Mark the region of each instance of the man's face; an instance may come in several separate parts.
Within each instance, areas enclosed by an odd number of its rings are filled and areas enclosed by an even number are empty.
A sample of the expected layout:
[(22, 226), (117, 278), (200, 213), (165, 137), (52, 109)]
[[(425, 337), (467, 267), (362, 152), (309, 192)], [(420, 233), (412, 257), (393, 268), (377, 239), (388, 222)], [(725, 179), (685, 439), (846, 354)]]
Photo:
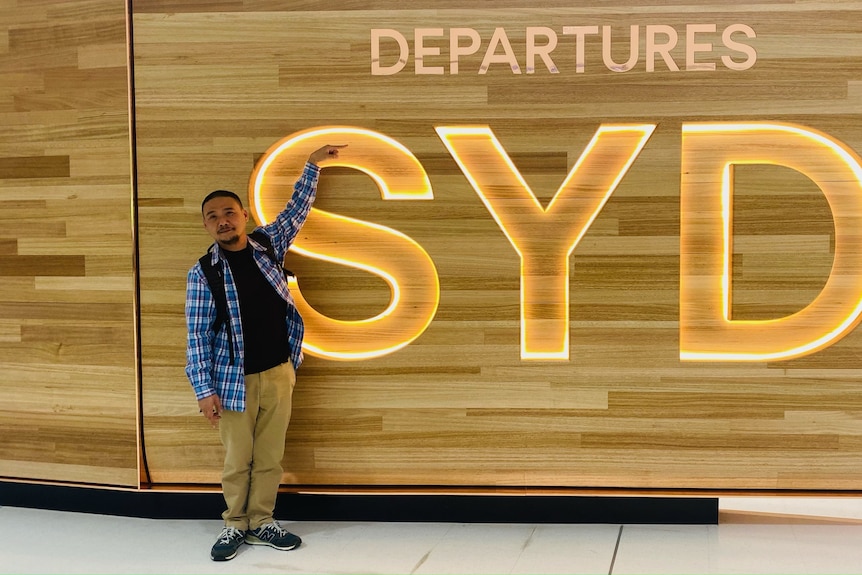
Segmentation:
[(245, 247), (244, 239), (246, 235), (245, 229), (249, 218), (248, 212), (242, 208), (232, 197), (214, 197), (203, 205), (203, 225), (212, 238), (224, 249), (233, 250), (241, 249)]

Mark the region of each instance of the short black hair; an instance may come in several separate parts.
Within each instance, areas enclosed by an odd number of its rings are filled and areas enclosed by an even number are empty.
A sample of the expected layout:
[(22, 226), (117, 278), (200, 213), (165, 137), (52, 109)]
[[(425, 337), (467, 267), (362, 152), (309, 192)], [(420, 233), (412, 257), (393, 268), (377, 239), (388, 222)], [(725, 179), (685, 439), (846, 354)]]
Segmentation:
[(202, 214), (206, 203), (212, 199), (219, 197), (225, 197), (234, 199), (239, 205), (242, 210), (244, 205), (238, 195), (231, 191), (227, 190), (215, 190), (207, 195), (203, 200), (201, 204), (201, 210)]

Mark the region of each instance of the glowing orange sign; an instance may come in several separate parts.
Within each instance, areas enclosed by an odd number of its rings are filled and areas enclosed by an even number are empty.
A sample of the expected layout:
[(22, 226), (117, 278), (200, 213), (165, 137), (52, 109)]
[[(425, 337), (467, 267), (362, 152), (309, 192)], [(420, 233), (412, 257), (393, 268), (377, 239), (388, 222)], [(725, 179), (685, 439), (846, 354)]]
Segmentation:
[[(341, 321), (324, 316), (310, 306), (295, 283), (290, 286), (306, 325), (305, 349), (308, 353), (331, 359), (350, 360), (374, 357), (390, 353), (407, 345), (424, 331), (435, 315), (439, 300), (439, 281), (435, 266), (427, 252), (413, 240), (398, 231), (375, 224), (341, 216), (313, 208), (292, 250), (305, 256), (363, 270), (378, 276), (388, 284), (392, 294), (389, 307), (377, 316), (359, 321)], [(368, 130), (348, 127), (329, 127), (300, 132), (282, 140), (270, 148), (257, 164), (250, 181), (250, 193), (256, 221), (268, 222), (280, 211), (292, 192), (293, 182), (301, 171), (310, 150), (329, 144), (349, 144), (349, 159), (331, 159), (320, 163), (320, 167), (333, 166), (351, 167), (368, 174), (377, 184), (384, 199), (416, 200), (434, 198), (425, 170), (411, 152), (394, 140)]]
[[(837, 341), (857, 325), (862, 317), (862, 163), (854, 152), (823, 133), (792, 125), (772, 123), (693, 123), (683, 125), (681, 199), (680, 358), (698, 361), (764, 361), (785, 359), (812, 353)], [(650, 137), (656, 125), (601, 125), (547, 207), (543, 208), (488, 126), (438, 126), (438, 135), (521, 259), (521, 358), (529, 360), (566, 360), (569, 353), (569, 261), (571, 254)], [(835, 253), (832, 273), (819, 296), (806, 308), (783, 319), (735, 322), (730, 316), (732, 229), (733, 165), (772, 163), (802, 172), (820, 187), (832, 208), (835, 228)], [(293, 248), (301, 254), (368, 271), (384, 279), (393, 291), (390, 305), (381, 315), (353, 322), (332, 320), (314, 311), (294, 285), (297, 302), (308, 326), (305, 348), (312, 354), (334, 359), (360, 359), (386, 354), (408, 345), (426, 329), (435, 315), (440, 296), (436, 268), (427, 253), (415, 241), (392, 229), (314, 209), (302, 237)], [(309, 151), (328, 143), (350, 143), (349, 161), (331, 160), (323, 165), (349, 166), (372, 176), (385, 199), (433, 199), (430, 184), (423, 167), (408, 149), (388, 137), (360, 128), (329, 127), (297, 133), (279, 142), (267, 152), (252, 175), (250, 190), (257, 220), (264, 222), (280, 210)]]
[[(687, 360), (761, 361), (787, 359), (812, 353), (837, 341), (859, 323), (862, 310), (862, 247), (859, 240), (862, 227), (862, 169), (859, 157), (850, 149), (824, 134), (799, 126), (771, 123), (694, 123), (683, 125), (681, 208), (680, 358)], [(835, 246), (832, 272), (819, 296), (801, 311), (784, 318), (754, 321), (734, 321), (730, 316), (732, 232), (733, 166), (743, 164), (774, 164), (791, 168), (807, 176), (820, 187), (831, 207), (834, 222)]]
[(521, 358), (526, 359), (569, 359), (569, 262), (572, 251), (598, 214), (654, 130), (654, 125), (614, 125), (600, 128), (547, 207), (543, 208), (499, 142), (488, 127), (439, 127), (437, 132), (480, 198), (521, 258)]

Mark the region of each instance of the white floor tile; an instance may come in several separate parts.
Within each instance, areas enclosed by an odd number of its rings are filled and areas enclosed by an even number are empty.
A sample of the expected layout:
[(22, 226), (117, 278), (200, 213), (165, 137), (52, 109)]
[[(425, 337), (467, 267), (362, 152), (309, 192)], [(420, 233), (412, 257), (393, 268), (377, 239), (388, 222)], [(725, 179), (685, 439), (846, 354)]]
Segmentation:
[(793, 525), (792, 530), (795, 536), (801, 559), (807, 573), (854, 574), (862, 573), (862, 525)]
[(731, 524), (719, 527), (710, 547), (711, 573), (770, 574), (807, 573), (792, 525), (767, 525)]
[(862, 500), (854, 498), (735, 498), (721, 501), (722, 511), (745, 511), (744, 520), (713, 525), (563, 525), (347, 522), (282, 522), (305, 540), (301, 548), (286, 553), (262, 546), (244, 546), (234, 561), (213, 563), (208, 553), (221, 528), (221, 520), (155, 520), (5, 507), (0, 508), (0, 574), (157, 573), (194, 574), (200, 573), (373, 574), (578, 574), (591, 573), (621, 575), (631, 573), (750, 574), (789, 573), (812, 574), (862, 574)]
[(471, 573), (476, 574), (487, 573), (491, 574), (508, 573), (512, 570), (528, 543), (535, 528), (531, 525), (513, 524), (453, 524), (444, 536), (417, 567), (414, 573), (425, 574)]
[(413, 572), (422, 562), (424, 557), (444, 538), (451, 526), (444, 524), (422, 523), (334, 523), (305, 523), (297, 525), (293, 530), (304, 538), (304, 544), (296, 558), (296, 568), (305, 573), (392, 573), (397, 574)]
[(623, 529), (613, 569), (613, 574), (682, 574), (709, 573), (710, 566), (709, 553), (709, 531), (714, 526), (678, 526), (626, 525)]
[(510, 572), (514, 574), (581, 574), (608, 573), (612, 560), (620, 528), (620, 525), (538, 525), (534, 530), (527, 544)]

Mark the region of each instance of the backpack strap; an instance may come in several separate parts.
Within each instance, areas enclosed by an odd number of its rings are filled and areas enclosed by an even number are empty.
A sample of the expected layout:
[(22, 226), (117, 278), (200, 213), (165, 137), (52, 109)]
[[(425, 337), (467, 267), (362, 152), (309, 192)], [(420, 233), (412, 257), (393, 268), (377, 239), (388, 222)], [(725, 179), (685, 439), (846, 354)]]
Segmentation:
[(294, 273), (284, 267), (283, 263), (278, 260), (270, 237), (260, 229), (256, 229), (248, 235), (264, 247), (267, 255), (283, 272), (286, 278), (289, 277), (295, 277)]
[(206, 278), (215, 303), (216, 312), (216, 316), (212, 326), (213, 333), (217, 335), (223, 326), (226, 330), (229, 346), (230, 362), (232, 366), (235, 362), (235, 358), (232, 332), (228, 318), (229, 316), (224, 281), (223, 264), (220, 260), (217, 266), (212, 266), (212, 258), (211, 254), (207, 253), (199, 259), (202, 270)]

